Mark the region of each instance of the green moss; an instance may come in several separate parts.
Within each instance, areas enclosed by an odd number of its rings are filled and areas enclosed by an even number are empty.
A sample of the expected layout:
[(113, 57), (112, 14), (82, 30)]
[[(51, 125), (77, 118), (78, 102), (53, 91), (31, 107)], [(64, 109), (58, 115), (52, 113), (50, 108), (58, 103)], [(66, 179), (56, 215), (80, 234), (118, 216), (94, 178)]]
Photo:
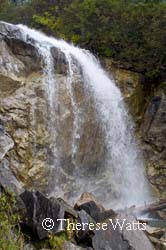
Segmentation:
[(67, 237), (65, 232), (61, 233), (57, 234), (59, 235), (52, 235), (50, 236), (48, 241), (49, 245), (51, 248), (52, 249), (63, 250), (63, 246), (66, 241), (67, 241)]

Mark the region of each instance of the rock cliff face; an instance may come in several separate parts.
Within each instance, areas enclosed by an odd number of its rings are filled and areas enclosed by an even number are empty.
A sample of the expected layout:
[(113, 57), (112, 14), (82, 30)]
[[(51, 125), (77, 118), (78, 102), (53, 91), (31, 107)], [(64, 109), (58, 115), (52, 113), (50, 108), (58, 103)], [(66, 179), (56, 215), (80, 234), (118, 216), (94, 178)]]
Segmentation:
[[(13, 178), (14, 188), (20, 189), (20, 183), (28, 188), (35, 188), (41, 191), (49, 192), (52, 186), (61, 186), (67, 198), (73, 195), (73, 188), (78, 169), (81, 175), (88, 173), (95, 174), (99, 171), (98, 167), (105, 161), (105, 149), (103, 146), (103, 132), (101, 126), (96, 117), (96, 111), (93, 105), (93, 100), (82, 83), (82, 74), (79, 68), (75, 67), (73, 86), (73, 95), (75, 104), (79, 110), (77, 118), (82, 127), (76, 127), (74, 119), (75, 113), (70, 91), (72, 90), (65, 84), (68, 80), (67, 73), (69, 69), (63, 53), (59, 49), (53, 48), (51, 50), (55, 66), (56, 83), (58, 87), (58, 101), (55, 112), (56, 116), (56, 128), (57, 132), (56, 142), (59, 146), (59, 159), (58, 163), (53, 160), (53, 139), (48, 128), (50, 115), (48, 105), (46, 101), (46, 93), (44, 81), (43, 67), (45, 67), (45, 63), (32, 41), (25, 43), (25, 40), (19, 28), (4, 23), (0, 23), (0, 128), (0, 161), (1, 167), (5, 165)], [(115, 79), (122, 90), (131, 110), (132, 114), (139, 125), (139, 131), (142, 138), (142, 146), (144, 150), (147, 164), (147, 171), (150, 182), (157, 188), (160, 194), (164, 196), (165, 182), (165, 144), (166, 134), (164, 125), (165, 121), (165, 107), (166, 103), (164, 90), (156, 92), (155, 96), (148, 103), (145, 99), (146, 95), (146, 89), (142, 83), (142, 76), (132, 72), (114, 68), (106, 61), (107, 67), (113, 71)], [(75, 148), (72, 147), (73, 139), (73, 129), (75, 129)], [(71, 191), (64, 183), (71, 183)]]
[[(53, 181), (58, 185), (66, 182), (67, 178), (79, 169), (82, 170), (82, 174), (89, 169), (88, 171), (94, 173), (97, 171), (97, 167), (104, 159), (104, 150), (102, 144), (102, 131), (97, 121), (96, 123), (95, 111), (91, 103), (91, 98), (86, 92), (82, 83), (82, 76), (79, 69), (75, 66), (73, 89), (73, 95), (76, 103), (79, 108), (79, 115), (78, 119), (82, 119), (82, 128), (79, 132), (81, 138), (76, 138), (76, 149), (72, 148), (74, 121), (74, 111), (69, 89), (66, 84), (68, 67), (63, 54), (59, 49), (52, 48), (51, 52), (53, 57), (55, 66), (56, 82), (58, 89), (58, 100), (56, 112), (56, 117), (58, 117), (57, 126), (58, 135), (55, 142), (59, 144), (59, 156), (60, 160), (55, 168), (52, 166), (56, 164), (53, 159), (52, 138), (49, 132), (49, 109), (46, 100), (46, 94), (44, 82), (44, 77), (42, 69), (45, 63), (41, 57), (37, 49), (33, 45), (33, 40), (30, 44), (24, 42), (24, 37), (16, 26), (12, 26), (5, 23), (0, 23), (0, 123), (3, 124), (5, 130), (12, 138), (12, 146), (10, 147), (9, 139), (5, 140), (6, 147), (2, 149), (0, 157), (5, 155), (7, 150), (7, 158), (13, 173), (22, 184), (29, 188), (35, 188), (46, 193), (51, 187), (51, 179), (54, 174), (55, 177)], [(58, 178), (56, 178), (56, 173), (53, 173), (54, 169), (58, 169)], [(63, 184), (63, 190), (68, 188)], [(77, 155), (74, 154), (74, 150), (77, 150)], [(74, 179), (69, 180), (75, 185), (74, 184)], [(5, 138), (0, 138), (1, 142)], [(74, 128), (78, 130), (81, 128)], [(78, 144), (79, 139), (81, 143)]]
[(145, 160), (148, 178), (150, 182), (156, 189), (158, 193), (161, 198), (166, 198), (166, 149), (165, 145), (166, 139), (166, 86), (164, 82), (158, 85), (158, 87), (150, 89), (151, 88), (146, 85), (150, 84), (144, 80), (144, 76), (141, 74), (127, 70), (116, 67), (114, 65), (110, 60), (106, 59), (104, 62), (106, 69), (107, 67), (108, 72), (112, 72), (113, 76), (124, 95), (125, 100), (132, 115), (136, 123), (136, 127), (137, 133), (140, 138), (141, 145)]
[[(20, 33), (18, 29), (13, 30), (11, 26), (2, 23), (0, 26), (0, 49), (1, 59), (0, 64), (1, 68), (0, 77), (0, 91), (1, 95), (0, 102), (0, 117), (1, 121), (4, 125), (5, 129), (12, 137), (15, 145), (9, 153), (8, 151), (8, 157), (10, 164), (12, 170), (18, 179), (24, 183), (32, 182), (31, 177), (35, 175), (37, 180), (42, 178), (47, 172), (44, 166), (44, 157), (41, 153), (41, 162), (39, 158), (34, 167), (32, 160), (33, 142), (35, 130), (33, 122), (33, 117), (35, 114), (34, 105), (37, 100), (39, 109), (42, 109), (43, 103), (42, 93), (40, 68), (42, 63), (38, 54), (34, 47), (23, 42)], [(40, 131), (45, 130), (41, 125), (43, 117), (39, 115), (35, 118), (39, 120), (39, 127)]]
[(150, 102), (146, 110), (140, 131), (141, 133), (143, 144), (143, 148), (145, 153), (145, 157), (147, 161), (147, 171), (148, 177), (151, 183), (156, 187), (160, 194), (162, 198), (166, 198), (166, 150), (165, 146), (166, 138), (166, 93), (163, 87), (163, 84), (161, 84), (153, 97)]

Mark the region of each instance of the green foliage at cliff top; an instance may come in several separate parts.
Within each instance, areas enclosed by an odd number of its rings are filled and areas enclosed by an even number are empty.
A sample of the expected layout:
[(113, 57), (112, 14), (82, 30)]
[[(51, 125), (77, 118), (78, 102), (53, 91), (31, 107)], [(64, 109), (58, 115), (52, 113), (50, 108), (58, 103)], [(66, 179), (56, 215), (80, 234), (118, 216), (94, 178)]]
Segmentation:
[(32, 0), (22, 4), (13, 4), (14, 1), (0, 0), (0, 19), (15, 23), (23, 23), (44, 31), (50, 35), (65, 39), (88, 49), (102, 57), (110, 57), (124, 67), (142, 73), (150, 79), (165, 77), (166, 63), (166, 1), (156, 0), (69, 0)]

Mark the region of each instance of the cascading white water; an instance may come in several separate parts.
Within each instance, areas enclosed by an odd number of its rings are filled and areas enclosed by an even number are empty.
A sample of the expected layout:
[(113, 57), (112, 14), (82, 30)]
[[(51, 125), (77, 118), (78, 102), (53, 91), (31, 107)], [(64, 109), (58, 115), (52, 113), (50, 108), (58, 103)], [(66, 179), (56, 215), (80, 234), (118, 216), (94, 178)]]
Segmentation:
[[(22, 25), (18, 25), (26, 40), (26, 42), (30, 42), (33, 39), (38, 50), (44, 61), (44, 66), (43, 70), (44, 74), (44, 84), (46, 88), (46, 94), (49, 105), (50, 119), (50, 131), (53, 136), (54, 150), (55, 159), (58, 160), (58, 146), (56, 143), (56, 120), (55, 113), (58, 97), (57, 91), (56, 76), (54, 73), (54, 65), (51, 52), (50, 53), (52, 47), (58, 48), (65, 54), (68, 65), (67, 87), (70, 96), (73, 109), (74, 120), (73, 125), (72, 154), (73, 160), (77, 152), (79, 136), (79, 132), (81, 124), (79, 110), (75, 101), (72, 88), (73, 76), (73, 69), (74, 65), (72, 61), (73, 57), (75, 59), (82, 72), (84, 82), (88, 87), (89, 91), (92, 93), (95, 105), (95, 109), (103, 129), (106, 149), (106, 157), (104, 166), (101, 166), (102, 170), (99, 176), (77, 176), (77, 183), (76, 184), (78, 196), (82, 191), (87, 191), (96, 193), (102, 185), (106, 186), (104, 195), (105, 203), (111, 204), (116, 207), (127, 206), (135, 204), (140, 204), (150, 199), (150, 192), (144, 173), (144, 164), (136, 144), (133, 132), (133, 126), (124, 103), (122, 95), (112, 79), (111, 79), (101, 67), (100, 64), (94, 56), (87, 51), (78, 48), (63, 41), (54, 39), (34, 30), (28, 28)], [(113, 199), (113, 193), (117, 199)]]
[(67, 88), (68, 89), (71, 100), (74, 117), (73, 127), (72, 150), (72, 160), (74, 164), (75, 165), (76, 165), (75, 161), (75, 157), (77, 152), (77, 147), (78, 147), (77, 143), (77, 139), (78, 141), (80, 137), (79, 132), (80, 126), (80, 115), (79, 108), (77, 106), (73, 92), (72, 84), (73, 78), (74, 73), (73, 70), (74, 65), (70, 53), (66, 53), (66, 57), (68, 64), (69, 69), (68, 71)]

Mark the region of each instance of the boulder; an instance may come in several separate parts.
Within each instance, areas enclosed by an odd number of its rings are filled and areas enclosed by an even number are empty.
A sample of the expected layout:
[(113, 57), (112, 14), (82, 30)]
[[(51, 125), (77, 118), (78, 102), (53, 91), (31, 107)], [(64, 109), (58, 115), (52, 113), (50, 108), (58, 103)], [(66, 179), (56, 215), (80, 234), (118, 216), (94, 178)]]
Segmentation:
[(161, 239), (161, 240), (158, 239), (152, 236), (149, 237), (151, 241), (155, 246), (156, 249), (159, 250), (166, 250), (166, 240)]
[[(92, 246), (94, 250), (123, 250), (130, 249), (134, 250), (132, 247), (131, 249), (129, 243), (125, 240), (123, 240), (123, 238), (119, 230), (115, 231), (112, 228), (111, 230), (103, 231), (104, 230), (96, 231), (94, 236), (92, 239)], [(138, 249), (140, 250), (140, 248)]]
[[(95, 250), (124, 250), (128, 249), (135, 250), (154, 250), (153, 246), (146, 235), (142, 229), (138, 230), (138, 227), (134, 229), (133, 224), (134, 223), (136, 222), (135, 218), (134, 218), (127, 216), (122, 215), (118, 215), (116, 218), (111, 221), (111, 222), (107, 220), (105, 222), (108, 226), (106, 230), (98, 230), (94, 232), (94, 236), (92, 239), (92, 248)], [(120, 224), (122, 225), (123, 224), (123, 220), (125, 220), (124, 226), (121, 228), (120, 226), (114, 227), (111, 223), (113, 223), (115, 225), (117, 221), (118, 218)], [(125, 226), (129, 226), (128, 228)]]
[(85, 226), (83, 230), (78, 230), (76, 233), (76, 238), (79, 243), (84, 243), (85, 241), (87, 245), (91, 245), (91, 238), (93, 235), (93, 231), (90, 230), (88, 225), (91, 223), (95, 224), (95, 222), (89, 214), (88, 214), (83, 210), (79, 211), (78, 214), (77, 223), (80, 223), (82, 226), (85, 222)]
[(146, 231), (149, 236), (152, 236), (160, 239), (163, 235), (164, 237), (165, 229), (153, 227), (151, 227), (147, 225), (146, 227)]
[(51, 198), (51, 199), (46, 198), (43, 194), (39, 192), (35, 192), (25, 191), (20, 196), (25, 206), (26, 210), (27, 217), (27, 221), (24, 222), (27, 226), (33, 229), (34, 233), (36, 233), (40, 240), (41, 239), (47, 238), (50, 233), (56, 234), (62, 230), (65, 230), (65, 225), (61, 226), (61, 222), (57, 220), (60, 219), (64, 219), (66, 215), (66, 211), (72, 218), (74, 213), (76, 212), (71, 212), (71, 215), (69, 211), (71, 211), (71, 207), (69, 205), (69, 209), (67, 209), (67, 204), (65, 204), (65, 206), (56, 199)]
[(93, 194), (86, 192), (87, 193), (83, 193), (80, 198), (75, 205), (74, 208), (79, 211), (84, 210), (88, 214), (97, 222), (103, 221), (110, 217), (114, 217), (116, 214), (112, 209), (108, 210), (105, 210), (105, 209), (97, 200)]
[(146, 231), (148, 235), (148, 236), (151, 241), (155, 246), (155, 248), (160, 250), (165, 250), (166, 248), (166, 229), (164, 228), (157, 228), (148, 226), (146, 227)]

